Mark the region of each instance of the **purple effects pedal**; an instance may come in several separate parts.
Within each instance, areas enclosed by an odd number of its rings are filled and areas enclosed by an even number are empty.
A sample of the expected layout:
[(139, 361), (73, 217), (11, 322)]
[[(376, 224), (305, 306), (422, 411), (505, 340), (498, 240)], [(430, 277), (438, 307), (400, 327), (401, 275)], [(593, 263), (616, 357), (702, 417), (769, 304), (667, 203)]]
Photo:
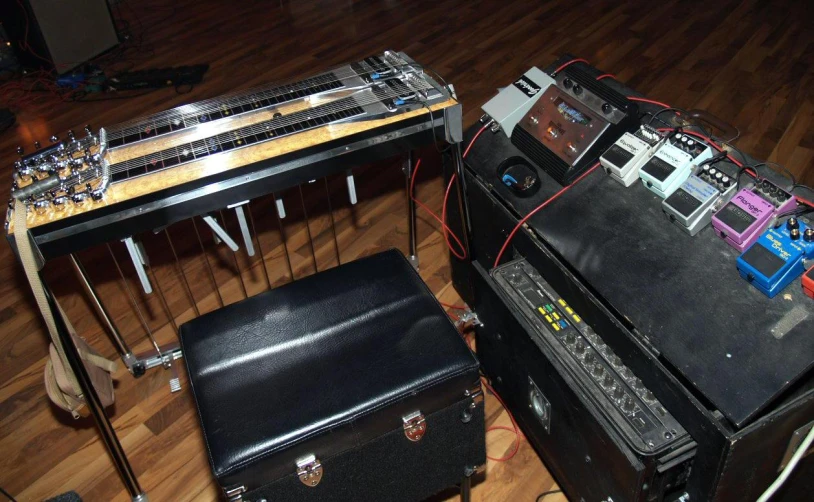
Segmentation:
[(712, 226), (717, 234), (733, 247), (742, 252), (757, 240), (761, 234), (774, 220), (776, 215), (790, 211), (796, 206), (796, 198), (788, 192), (767, 180), (764, 180), (758, 184), (741, 190), (720, 210), (712, 218)]

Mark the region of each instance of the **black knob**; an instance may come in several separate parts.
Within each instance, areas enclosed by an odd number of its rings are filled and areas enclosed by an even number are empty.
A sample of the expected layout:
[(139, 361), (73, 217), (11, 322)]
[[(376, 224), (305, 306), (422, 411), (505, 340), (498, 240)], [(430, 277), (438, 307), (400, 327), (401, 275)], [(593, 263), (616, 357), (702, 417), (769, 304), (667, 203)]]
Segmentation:
[(585, 351), (586, 347), (583, 341), (580, 339), (576, 344), (574, 349), (577, 354), (581, 354)]
[(21, 156), (24, 154), (24, 150), (22, 146), (17, 146), (16, 149), (16, 153)]
[(565, 341), (567, 345), (572, 345), (576, 340), (576, 336), (573, 332), (569, 332), (565, 337)]
[(771, 189), (769, 188), (773, 185), (769, 182), (770, 181), (764, 180), (763, 181), (761, 184), (761, 190), (765, 191), (763, 192), (767, 192)]
[(604, 368), (602, 364), (598, 362), (596, 363), (595, 363), (592, 369), (592, 374), (597, 378), (601, 376), (604, 372)]
[(588, 352), (583, 356), (583, 361), (586, 366), (592, 364), (595, 360), (596, 358), (593, 352)]
[(574, 84), (573, 88), (572, 90), (575, 95), (580, 95), (582, 92), (582, 87), (578, 84)]
[(652, 391), (648, 390), (643, 395), (644, 400), (651, 403), (655, 401), (656, 399)]
[(75, 141), (75, 134), (72, 129), (67, 132), (67, 136), (68, 140), (72, 142)]
[(39, 150), (41, 147), (41, 145), (39, 141), (34, 141), (34, 145), (36, 150)]
[(623, 398), (621, 397), (625, 395), (624, 387), (620, 384), (619, 384), (614, 387), (612, 394), (613, 398), (618, 399)]
[(279, 112), (273, 114), (273, 118), (278, 118), (282, 116), (283, 115)]
[(613, 377), (610, 373), (606, 373), (602, 382), (602, 386), (606, 389), (610, 389), (614, 382), (614, 378)]
[(612, 111), (612, 107), (607, 103), (603, 103), (602, 108), (601, 106), (602, 111), (606, 114), (610, 114)]
[(814, 229), (811, 228), (807, 228), (804, 233), (804, 240), (807, 242), (814, 242)]
[(790, 238), (793, 240), (798, 240), (800, 237), (801, 236), (800, 231), (798, 228), (793, 228), (795, 229), (791, 229), (790, 234)]
[(721, 184), (722, 183), (724, 187), (730, 187), (732, 183), (732, 179), (727, 176), (723, 176), (721, 180)]
[(569, 89), (572, 87), (573, 83), (571, 79), (566, 77), (563, 82), (563, 86), (567, 89)]

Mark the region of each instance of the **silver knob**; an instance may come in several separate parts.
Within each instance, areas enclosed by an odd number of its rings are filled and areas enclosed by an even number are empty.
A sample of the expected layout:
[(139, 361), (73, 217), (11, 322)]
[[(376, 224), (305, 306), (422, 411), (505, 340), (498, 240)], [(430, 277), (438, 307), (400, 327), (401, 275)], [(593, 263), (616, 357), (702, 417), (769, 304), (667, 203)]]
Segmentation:
[(64, 196), (60, 196), (53, 198), (53, 204), (56, 210), (60, 211), (64, 210), (68, 197), (63, 195)]
[(104, 196), (104, 195), (103, 191), (99, 190), (94, 190), (90, 192), (90, 193), (92, 200), (97, 202), (102, 200)]
[(92, 130), (90, 124), (87, 124), (84, 128), (84, 130), (88, 137), (92, 135)]
[(46, 200), (35, 201), (34, 206), (35, 212), (38, 214), (43, 214), (47, 211), (50, 206), (50, 201)]
[(84, 203), (87, 200), (88, 196), (87, 192), (79, 192), (81, 193), (76, 193), (72, 195), (71, 199), (74, 203), (79, 205)]
[(67, 135), (68, 140), (72, 142), (75, 141), (75, 134), (73, 130), (68, 130)]
[(50, 138), (50, 141), (53, 143), (57, 143), (59, 140), (58, 136), (54, 135), (53, 134)]

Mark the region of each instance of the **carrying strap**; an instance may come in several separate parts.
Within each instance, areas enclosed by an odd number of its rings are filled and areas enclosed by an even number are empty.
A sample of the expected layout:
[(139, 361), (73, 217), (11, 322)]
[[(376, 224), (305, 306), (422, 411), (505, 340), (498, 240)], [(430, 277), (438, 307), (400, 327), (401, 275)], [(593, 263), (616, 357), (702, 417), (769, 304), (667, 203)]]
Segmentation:
[[(27, 209), (19, 200), (15, 200), (13, 220), (14, 227), (13, 232), (19, 255), (29, 283), (47, 328), (53, 344), (66, 371), (66, 376), (72, 388), (80, 393), (80, 387), (75, 375), (70, 369), (61, 341), (57, 333), (57, 327), (47, 300), (45, 292), (39, 275), (36, 261), (27, 229)], [(63, 321), (71, 332), (72, 328), (67, 318), (63, 315)]]

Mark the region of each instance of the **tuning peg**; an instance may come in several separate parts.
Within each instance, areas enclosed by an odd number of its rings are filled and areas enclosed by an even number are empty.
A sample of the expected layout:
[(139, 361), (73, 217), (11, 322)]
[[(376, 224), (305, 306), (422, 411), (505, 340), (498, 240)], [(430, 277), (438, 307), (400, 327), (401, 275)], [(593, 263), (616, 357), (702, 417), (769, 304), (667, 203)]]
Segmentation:
[(34, 145), (36, 150), (39, 150), (41, 147), (41, 145), (39, 141), (34, 141)]
[(17, 146), (16, 149), (17, 154), (21, 156), (24, 154), (24, 150), (22, 146)]
[(59, 139), (57, 135), (53, 135), (49, 138), (52, 143), (56, 143), (60, 140)]
[(73, 130), (68, 130), (67, 135), (68, 140), (72, 142), (75, 141), (75, 134)]
[(89, 136), (93, 135), (92, 134), (92, 130), (90, 124), (87, 124), (84, 128), (85, 133)]

